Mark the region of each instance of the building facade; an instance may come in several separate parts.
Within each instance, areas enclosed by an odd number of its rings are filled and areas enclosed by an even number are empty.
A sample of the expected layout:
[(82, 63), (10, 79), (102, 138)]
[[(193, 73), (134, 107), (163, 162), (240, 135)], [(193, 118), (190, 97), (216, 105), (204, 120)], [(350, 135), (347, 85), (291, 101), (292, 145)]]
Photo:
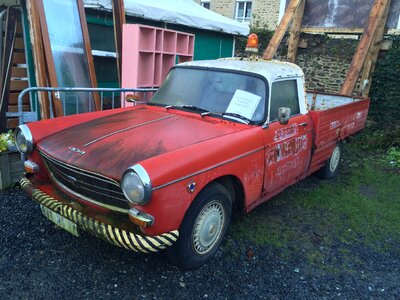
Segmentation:
[(265, 28), (271, 30), (275, 29), (284, 11), (286, 0), (193, 0), (204, 7), (224, 16), (238, 21), (247, 23), (251, 26)]

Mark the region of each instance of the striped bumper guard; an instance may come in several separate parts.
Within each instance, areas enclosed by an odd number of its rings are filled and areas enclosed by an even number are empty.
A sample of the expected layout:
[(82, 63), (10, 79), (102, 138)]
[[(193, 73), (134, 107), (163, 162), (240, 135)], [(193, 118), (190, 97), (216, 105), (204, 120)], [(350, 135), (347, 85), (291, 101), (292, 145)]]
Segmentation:
[(36, 201), (42, 205), (63, 216), (77, 224), (79, 228), (92, 234), (97, 237), (107, 241), (112, 244), (136, 252), (148, 253), (151, 252), (157, 252), (170, 246), (177, 241), (179, 234), (177, 230), (155, 236), (144, 236), (131, 232), (126, 231), (98, 221), (92, 218), (86, 216), (82, 213), (70, 207), (51, 197), (33, 186), (29, 180), (25, 177), (23, 177), (20, 182), (20, 187)]

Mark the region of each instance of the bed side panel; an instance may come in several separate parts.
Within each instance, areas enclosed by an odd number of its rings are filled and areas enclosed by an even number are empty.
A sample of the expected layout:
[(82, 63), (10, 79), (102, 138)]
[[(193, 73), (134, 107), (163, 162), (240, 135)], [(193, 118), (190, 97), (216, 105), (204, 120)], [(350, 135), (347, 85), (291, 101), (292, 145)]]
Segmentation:
[(317, 111), (310, 111), (310, 114), (314, 122), (315, 138), (315, 144), (316, 148), (320, 147), (333, 141), (342, 140), (351, 135), (363, 129), (365, 126), (368, 113), (369, 103), (369, 99), (366, 99), (330, 109)]
[(370, 100), (369, 99), (365, 99), (334, 108), (317, 111), (310, 111), (311, 118), (313, 119), (315, 134), (313, 155), (308, 174), (310, 174), (321, 168), (331, 154), (337, 142), (343, 140), (349, 136), (356, 133), (365, 127)]

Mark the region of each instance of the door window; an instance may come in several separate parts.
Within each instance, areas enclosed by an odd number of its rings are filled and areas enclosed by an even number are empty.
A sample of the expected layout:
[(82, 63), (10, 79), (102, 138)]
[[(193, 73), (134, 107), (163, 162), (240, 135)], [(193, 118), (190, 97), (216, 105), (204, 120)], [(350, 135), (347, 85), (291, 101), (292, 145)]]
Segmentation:
[(299, 103), (297, 85), (297, 80), (287, 80), (275, 82), (272, 85), (271, 95), (270, 116), (269, 120), (272, 121), (276, 120), (278, 117), (278, 109), (281, 107), (289, 107), (291, 116), (295, 115), (300, 114), (300, 110)]

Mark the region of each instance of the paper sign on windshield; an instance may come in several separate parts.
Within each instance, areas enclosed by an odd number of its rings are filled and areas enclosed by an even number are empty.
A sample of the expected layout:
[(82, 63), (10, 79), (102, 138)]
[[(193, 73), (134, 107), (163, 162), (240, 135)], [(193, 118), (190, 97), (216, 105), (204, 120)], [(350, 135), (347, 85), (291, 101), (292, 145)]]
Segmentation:
[(234, 113), (239, 114), (248, 119), (252, 119), (254, 113), (261, 99), (261, 97), (257, 95), (241, 90), (236, 90), (226, 111), (228, 113)]

